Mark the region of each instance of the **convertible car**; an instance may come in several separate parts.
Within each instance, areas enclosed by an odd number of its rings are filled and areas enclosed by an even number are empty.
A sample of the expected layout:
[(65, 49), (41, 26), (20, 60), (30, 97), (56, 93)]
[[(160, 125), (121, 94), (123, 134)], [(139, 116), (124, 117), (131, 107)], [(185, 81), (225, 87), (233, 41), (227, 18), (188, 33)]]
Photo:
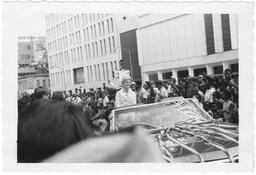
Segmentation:
[(172, 100), (167, 100), (157, 103), (119, 108), (112, 111), (112, 117), (110, 121), (110, 132), (117, 132), (122, 129), (133, 126), (140, 126), (144, 127), (146, 132), (152, 136), (162, 153), (163, 158), (168, 162), (189, 162), (193, 163), (206, 162), (238, 162), (239, 155), (238, 152), (238, 135), (239, 137), (238, 125), (236, 125), (215, 120), (199, 106), (196, 102), (191, 99), (176, 99)]

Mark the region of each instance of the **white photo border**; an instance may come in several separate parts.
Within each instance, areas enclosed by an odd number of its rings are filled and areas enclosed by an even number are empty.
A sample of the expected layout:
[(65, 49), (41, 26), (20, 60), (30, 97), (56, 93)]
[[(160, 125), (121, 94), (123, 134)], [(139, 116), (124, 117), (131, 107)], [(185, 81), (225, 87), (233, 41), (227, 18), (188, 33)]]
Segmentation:
[[(113, 169), (124, 172), (145, 171), (155, 172), (168, 171), (174, 171), (193, 172), (197, 171), (206, 172), (210, 171), (215, 172), (220, 171), (234, 172), (252, 171), (254, 167), (253, 156), (254, 135), (253, 134), (254, 129), (253, 122), (253, 60), (253, 4), (248, 2), (207, 2), (209, 3), (201, 2), (177, 2), (167, 3), (162, 1), (157, 3), (147, 2), (142, 3), (138, 2), (129, 2), (131, 3), (121, 2), (117, 3), (113, 2), (103, 2), (99, 3), (95, 2), (78, 2), (74, 3), (70, 2), (44, 2), (6, 2), (2, 4), (2, 64), (2, 70), (1, 74), (2, 82), (2, 123), (3, 139), (2, 143), (3, 167), (5, 171), (38, 171), (43, 172), (82, 171), (103, 172), (108, 171), (112, 173)], [(46, 13), (79, 13), (83, 12), (92, 13), (98, 12), (113, 13), (131, 13), (135, 14), (142, 13), (230, 13), (238, 15), (239, 49), (239, 115), (240, 119), (239, 124), (240, 133), (239, 142), (239, 154), (240, 158), (239, 163), (225, 164), (216, 163), (212, 164), (184, 164), (173, 164), (146, 163), (135, 164), (131, 163), (115, 164), (96, 163), (78, 164), (68, 164), (54, 163), (48, 164), (44, 163), (36, 164), (18, 164), (16, 159), (17, 121), (17, 54), (17, 46), (18, 30), (22, 21), (19, 21), (24, 13), (33, 15), (34, 12)]]

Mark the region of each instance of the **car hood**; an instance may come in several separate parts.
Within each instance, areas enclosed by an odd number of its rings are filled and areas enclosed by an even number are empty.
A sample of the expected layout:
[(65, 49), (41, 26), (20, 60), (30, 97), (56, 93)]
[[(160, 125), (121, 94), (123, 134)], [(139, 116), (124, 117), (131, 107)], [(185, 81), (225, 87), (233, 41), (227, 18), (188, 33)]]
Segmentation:
[(155, 132), (149, 131), (153, 137), (154, 137), (159, 146), (164, 158), (169, 162), (206, 162), (215, 161), (226, 160), (226, 162), (233, 162), (237, 161), (238, 155), (238, 126), (225, 123), (221, 123), (207, 122), (204, 124), (184, 124), (173, 126), (153, 131)]

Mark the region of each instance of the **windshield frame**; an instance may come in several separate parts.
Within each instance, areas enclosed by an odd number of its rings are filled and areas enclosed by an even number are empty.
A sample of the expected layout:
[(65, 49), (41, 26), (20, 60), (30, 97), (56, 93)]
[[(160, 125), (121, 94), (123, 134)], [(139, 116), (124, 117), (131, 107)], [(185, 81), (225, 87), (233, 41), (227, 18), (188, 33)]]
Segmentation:
[(143, 104), (129, 106), (117, 108), (113, 110), (112, 111), (111, 113), (112, 117), (110, 121), (110, 132), (113, 132), (119, 129), (115, 127), (116, 121), (116, 113), (125, 110), (134, 109), (146, 107), (150, 108), (150, 106), (154, 106), (158, 105), (167, 104), (171, 102), (186, 101), (188, 101), (197, 107), (204, 115), (204, 117), (202, 114), (202, 118), (206, 119), (204, 120), (212, 121), (214, 120), (205, 110), (192, 99), (190, 98), (186, 98), (188, 99), (178, 99), (166, 101), (158, 102), (157, 103)]

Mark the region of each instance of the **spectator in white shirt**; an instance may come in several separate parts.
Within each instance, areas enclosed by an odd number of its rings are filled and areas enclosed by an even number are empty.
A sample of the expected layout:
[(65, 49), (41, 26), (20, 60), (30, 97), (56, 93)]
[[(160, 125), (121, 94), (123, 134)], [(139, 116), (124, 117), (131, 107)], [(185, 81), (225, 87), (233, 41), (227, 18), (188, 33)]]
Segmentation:
[(115, 99), (115, 107), (122, 107), (136, 104), (136, 93), (132, 91), (130, 87), (131, 85), (131, 78), (128, 76), (124, 76), (121, 81), (122, 87), (116, 94)]
[(208, 81), (207, 85), (208, 87), (205, 93), (204, 97), (204, 101), (207, 102), (213, 103), (213, 94), (216, 90), (215, 85), (216, 87), (216, 81), (215, 83), (211, 77), (208, 77)]
[(162, 100), (160, 99), (166, 98), (168, 97), (168, 93), (167, 89), (163, 86), (163, 82), (161, 80), (157, 80), (155, 84), (156, 84), (157, 89), (154, 90), (156, 94), (155, 101), (155, 102), (159, 102)]
[(138, 95), (138, 102), (140, 103), (144, 103), (144, 104), (148, 103), (148, 99), (149, 95), (148, 89), (149, 89), (147, 84), (144, 84), (142, 88), (141, 86), (141, 88)]

